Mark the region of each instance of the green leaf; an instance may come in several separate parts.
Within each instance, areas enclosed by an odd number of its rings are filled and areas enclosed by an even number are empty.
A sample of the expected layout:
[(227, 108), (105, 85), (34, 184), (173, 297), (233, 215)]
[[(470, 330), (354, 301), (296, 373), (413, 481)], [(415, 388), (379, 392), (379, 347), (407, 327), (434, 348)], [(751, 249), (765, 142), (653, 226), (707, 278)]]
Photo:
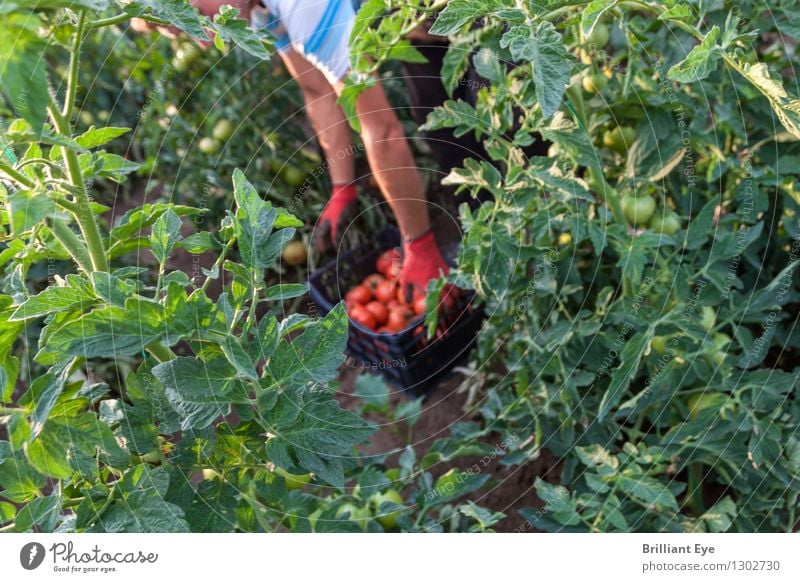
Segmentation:
[(159, 320), (159, 307), (145, 301), (131, 299), (126, 303), (126, 307), (109, 306), (95, 310), (54, 330), (47, 339), (44, 347), (35, 358), (39, 359), (46, 353), (54, 354), (59, 357), (70, 356), (77, 356), (89, 358), (139, 354), (143, 352), (147, 345), (159, 339), (164, 334), (164, 323)]
[(610, 385), (604, 394), (599, 407), (597, 418), (599, 422), (603, 421), (611, 410), (616, 406), (629, 387), (631, 381), (637, 376), (643, 355), (653, 335), (653, 329), (648, 327), (647, 331), (639, 332), (627, 341), (620, 355), (620, 365), (613, 371)]
[(214, 28), (221, 37), (228, 42), (232, 42), (251, 55), (264, 60), (269, 60), (270, 52), (267, 47), (271, 45), (269, 36), (250, 27), (247, 20), (238, 18), (238, 10), (230, 6), (223, 6), (214, 17)]
[(265, 454), (275, 464), (288, 470), (298, 467), (305, 471), (315, 473), (319, 479), (341, 489), (344, 485), (343, 458), (351, 456), (353, 447), (363, 442), (376, 430), (355, 414), (341, 408), (328, 392), (302, 389), (297, 391), (284, 391), (279, 394), (273, 406), (266, 410), (259, 410), (262, 421), (272, 435), (266, 443)]
[(736, 504), (730, 497), (726, 496), (717, 502), (707, 511), (700, 517), (706, 524), (709, 531), (713, 533), (723, 533), (729, 531), (738, 512)]
[(800, 99), (790, 94), (785, 90), (781, 81), (772, 78), (766, 64), (762, 63), (752, 64), (748, 63), (741, 66), (741, 72), (769, 101), (773, 110), (784, 126), (796, 139), (800, 139)]
[(677, 512), (679, 508), (678, 504), (674, 496), (666, 486), (654, 478), (643, 475), (632, 476), (620, 475), (618, 482), (620, 489), (631, 496), (648, 504), (662, 506)]
[(592, 0), (588, 5), (584, 7), (581, 13), (581, 31), (584, 37), (589, 37), (593, 31), (595, 26), (601, 19), (605, 13), (616, 5), (618, 0)]
[(219, 245), (213, 235), (209, 232), (201, 231), (185, 237), (181, 242), (181, 247), (191, 254), (200, 254), (218, 249)]
[(277, 211), (272, 208), (271, 204), (260, 197), (253, 185), (249, 182), (241, 171), (237, 167), (233, 175), (234, 197), (238, 207), (234, 221), (238, 245), (244, 266), (251, 269), (260, 269), (271, 265), (264, 260), (274, 223), (277, 217)]
[(61, 505), (59, 496), (53, 493), (52, 495), (35, 499), (23, 507), (18, 513), (15, 520), (15, 531), (20, 532), (36, 531), (41, 532), (52, 532), (55, 528), (58, 519), (61, 515)]
[(550, 118), (559, 109), (566, 89), (570, 82), (572, 66), (572, 58), (564, 46), (561, 35), (550, 22), (541, 22), (534, 28), (523, 26), (512, 27), (501, 39), (501, 47), (508, 47), (515, 61), (523, 63), (531, 62), (537, 99), (545, 119)]
[(721, 31), (719, 27), (715, 25), (706, 35), (700, 44), (694, 47), (689, 53), (684, 60), (671, 67), (667, 73), (668, 78), (683, 83), (690, 83), (707, 78), (716, 68), (721, 55), (721, 49), (716, 43)]
[(546, 482), (541, 479), (537, 478), (534, 486), (536, 490), (538, 497), (544, 502), (547, 509), (559, 523), (568, 526), (573, 526), (580, 523), (580, 517), (577, 511), (575, 503), (569, 492), (565, 487), (558, 485), (552, 485)]
[(337, 371), (343, 360), (343, 353), (346, 346), (348, 333), (348, 321), (344, 305), (340, 303), (324, 317), (306, 325), (302, 333), (290, 342), (282, 339), (276, 351), (268, 362), (268, 370), (277, 383), (297, 386), (312, 382), (324, 384), (336, 377)]
[(43, 192), (33, 192), (26, 190), (18, 190), (9, 196), (12, 233), (13, 237), (19, 237), (30, 230), (35, 226), (41, 223), (46, 217), (54, 212), (55, 208), (55, 202), (50, 196)]
[(222, 350), (228, 360), (234, 367), (239, 376), (247, 379), (254, 380), (258, 380), (258, 374), (252, 360), (248, 354), (244, 349), (238, 339), (232, 336), (228, 336), (219, 344)]
[(91, 306), (96, 301), (85, 279), (73, 274), (66, 276), (66, 284), (49, 286), (37, 295), (29, 298), (17, 307), (10, 317), (9, 321), (22, 321), (63, 311), (68, 311), (76, 309), (85, 309)]
[(191, 357), (179, 357), (153, 367), (153, 375), (166, 387), (166, 394), (170, 404), (182, 419), (181, 426), (183, 430), (193, 429), (197, 430), (207, 427), (217, 418), (229, 413), (234, 389), (238, 384), (236, 369), (228, 363), (226, 359), (219, 357), (206, 361)]
[(209, 40), (204, 27), (210, 24), (209, 20), (198, 13), (197, 9), (184, 0), (134, 0), (124, 7), (125, 12), (133, 16), (140, 16), (151, 14), (161, 20), (167, 21), (193, 38), (204, 40)]
[(175, 504), (165, 501), (162, 494), (151, 488), (143, 491), (135, 491), (114, 504), (104, 513), (100, 522), (104, 531), (111, 533), (123, 532), (130, 533), (186, 533), (190, 531), (189, 527), (185, 519), (183, 510)]
[(92, 281), (96, 294), (107, 302), (120, 307), (124, 307), (127, 299), (131, 297), (135, 290), (135, 283), (125, 280), (105, 272), (92, 272)]
[(49, 99), (46, 71), (47, 61), (43, 56), (46, 47), (37, 36), (36, 31), (40, 23), (39, 18), (34, 13), (6, 15), (0, 21), (0, 32), (5, 40), (0, 45), (0, 84), (16, 114), (28, 122), (35, 133), (43, 132)]
[(266, 289), (264, 293), (264, 300), (270, 301), (273, 300), (282, 300), (289, 299), (301, 296), (308, 292), (308, 285), (304, 283), (297, 283), (293, 284), (280, 284), (271, 286)]
[(160, 264), (164, 264), (172, 253), (176, 245), (181, 239), (180, 229), (181, 227), (181, 221), (177, 214), (171, 209), (169, 209), (157, 219), (153, 225), (150, 238), (151, 242), (151, 251), (156, 259)]
[[(51, 416), (44, 425), (39, 435), (26, 447), (25, 452), (29, 462), (36, 470), (47, 476), (64, 479), (70, 477), (84, 459), (94, 457), (98, 448), (113, 454), (119, 453), (120, 449), (109, 428), (98, 420), (95, 414), (89, 412), (74, 416)], [(97, 470), (94, 462), (89, 465), (92, 471)], [(85, 475), (88, 471), (81, 470)]]
[(446, 4), (444, 9), (438, 16), (435, 22), (429, 32), (434, 35), (446, 36), (454, 33), (467, 24), (475, 21), (488, 14), (505, 7), (505, 3), (501, 0), (452, 0)]
[(238, 522), (236, 512), (239, 492), (236, 487), (220, 479), (216, 479), (209, 481), (204, 481), (198, 486), (196, 495), (186, 512), (186, 520), (192, 532), (228, 532), (236, 530)]
[(686, 237), (684, 245), (687, 250), (695, 250), (703, 246), (710, 236), (714, 234), (713, 224), (715, 212), (718, 202), (715, 198), (706, 203), (697, 215), (689, 221)]
[(82, 147), (86, 149), (91, 149), (105, 144), (120, 136), (129, 132), (130, 128), (120, 127), (107, 127), (97, 128), (93, 125), (85, 132), (74, 140)]

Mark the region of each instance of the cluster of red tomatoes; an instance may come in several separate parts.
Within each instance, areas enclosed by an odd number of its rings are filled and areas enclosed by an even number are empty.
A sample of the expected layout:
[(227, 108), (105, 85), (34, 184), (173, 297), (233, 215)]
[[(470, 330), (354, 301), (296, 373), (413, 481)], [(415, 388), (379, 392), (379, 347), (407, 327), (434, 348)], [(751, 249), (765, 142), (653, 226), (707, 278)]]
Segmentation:
[[(415, 320), (426, 313), (426, 296), (416, 288), (409, 302), (404, 291), (398, 283), (398, 278), (401, 266), (401, 257), (398, 249), (392, 248), (379, 255), (375, 265), (377, 272), (369, 275), (360, 283), (346, 293), (345, 300), (349, 317), (362, 326), (380, 333), (396, 333), (405, 329)], [(450, 293), (442, 298), (443, 305), (446, 309), (452, 306), (454, 293)]]

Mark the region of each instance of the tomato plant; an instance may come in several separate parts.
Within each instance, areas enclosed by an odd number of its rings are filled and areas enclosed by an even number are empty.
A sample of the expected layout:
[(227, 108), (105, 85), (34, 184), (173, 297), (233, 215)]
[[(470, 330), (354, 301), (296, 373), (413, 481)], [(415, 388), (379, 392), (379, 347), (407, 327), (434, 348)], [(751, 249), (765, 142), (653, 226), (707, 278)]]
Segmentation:
[[(614, 0), (544, 3), (448, 1), (399, 3), (374, 0), (363, 9), (353, 64), (361, 74), (377, 70), (387, 59), (409, 57), (403, 34), (423, 23), (433, 9), (439, 11), (429, 33), (447, 37), (450, 46), (441, 77), (451, 96), (471, 63), (483, 79), (474, 102), (453, 98), (430, 113), (425, 129), (452, 129), (457, 136), (471, 134), (484, 143), (489, 159), (467, 161), (443, 181), (484, 201), (479, 207), (462, 205), (459, 216), (464, 237), (452, 280), (479, 293), (490, 316), (473, 357), (468, 383), (481, 424), (500, 438), (523, 435), (504, 462), (514, 466), (531, 463), (546, 452), (560, 460), (556, 473), (533, 482), (540, 504), (520, 512), (529, 528), (550, 531), (796, 531), (800, 481), (797, 383), (799, 299), (796, 272), (800, 238), (796, 168), (783, 164), (798, 154), (800, 120), (791, 69), (799, 37), (790, 1), (765, 9), (755, 3), (618, 2)], [(539, 144), (549, 147), (547, 157), (529, 153)], [(687, 407), (687, 397), (700, 393), (706, 396)], [(360, 87), (352, 82), (351, 102)]]

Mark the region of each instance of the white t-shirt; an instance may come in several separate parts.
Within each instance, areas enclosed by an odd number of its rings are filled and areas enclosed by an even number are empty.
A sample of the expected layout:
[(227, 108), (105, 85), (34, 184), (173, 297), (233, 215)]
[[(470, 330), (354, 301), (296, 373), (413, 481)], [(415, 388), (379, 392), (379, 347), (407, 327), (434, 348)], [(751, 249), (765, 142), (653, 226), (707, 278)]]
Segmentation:
[(325, 74), (329, 81), (333, 83), (340, 81), (349, 69), (349, 51), (348, 42), (355, 18), (355, 11), (352, 0), (261, 0), (264, 8), (255, 8), (252, 13), (252, 25), (257, 28), (267, 27), (275, 37), (278, 50), (285, 51), (291, 47), (300, 53)]

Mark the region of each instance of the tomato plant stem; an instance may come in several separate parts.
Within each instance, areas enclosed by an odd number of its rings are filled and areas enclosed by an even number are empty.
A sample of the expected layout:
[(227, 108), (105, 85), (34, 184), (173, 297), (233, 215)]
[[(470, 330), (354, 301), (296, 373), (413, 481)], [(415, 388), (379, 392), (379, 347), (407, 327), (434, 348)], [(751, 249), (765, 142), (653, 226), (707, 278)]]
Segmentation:
[(81, 47), (83, 39), (86, 21), (86, 11), (84, 10), (79, 12), (79, 18), (71, 51), (68, 73), (67, 88), (62, 111), (62, 115), (66, 120), (68, 124), (71, 120), (78, 84), (78, 70), (80, 58)]
[(68, 225), (62, 219), (54, 218), (52, 220), (51, 229), (55, 237), (65, 248), (77, 265), (89, 276), (93, 270), (91, 259), (85, 246)]
[(31, 188), (35, 186), (34, 182), (26, 176), (7, 164), (0, 162), (0, 171), (15, 181), (21, 184), (26, 187)]

